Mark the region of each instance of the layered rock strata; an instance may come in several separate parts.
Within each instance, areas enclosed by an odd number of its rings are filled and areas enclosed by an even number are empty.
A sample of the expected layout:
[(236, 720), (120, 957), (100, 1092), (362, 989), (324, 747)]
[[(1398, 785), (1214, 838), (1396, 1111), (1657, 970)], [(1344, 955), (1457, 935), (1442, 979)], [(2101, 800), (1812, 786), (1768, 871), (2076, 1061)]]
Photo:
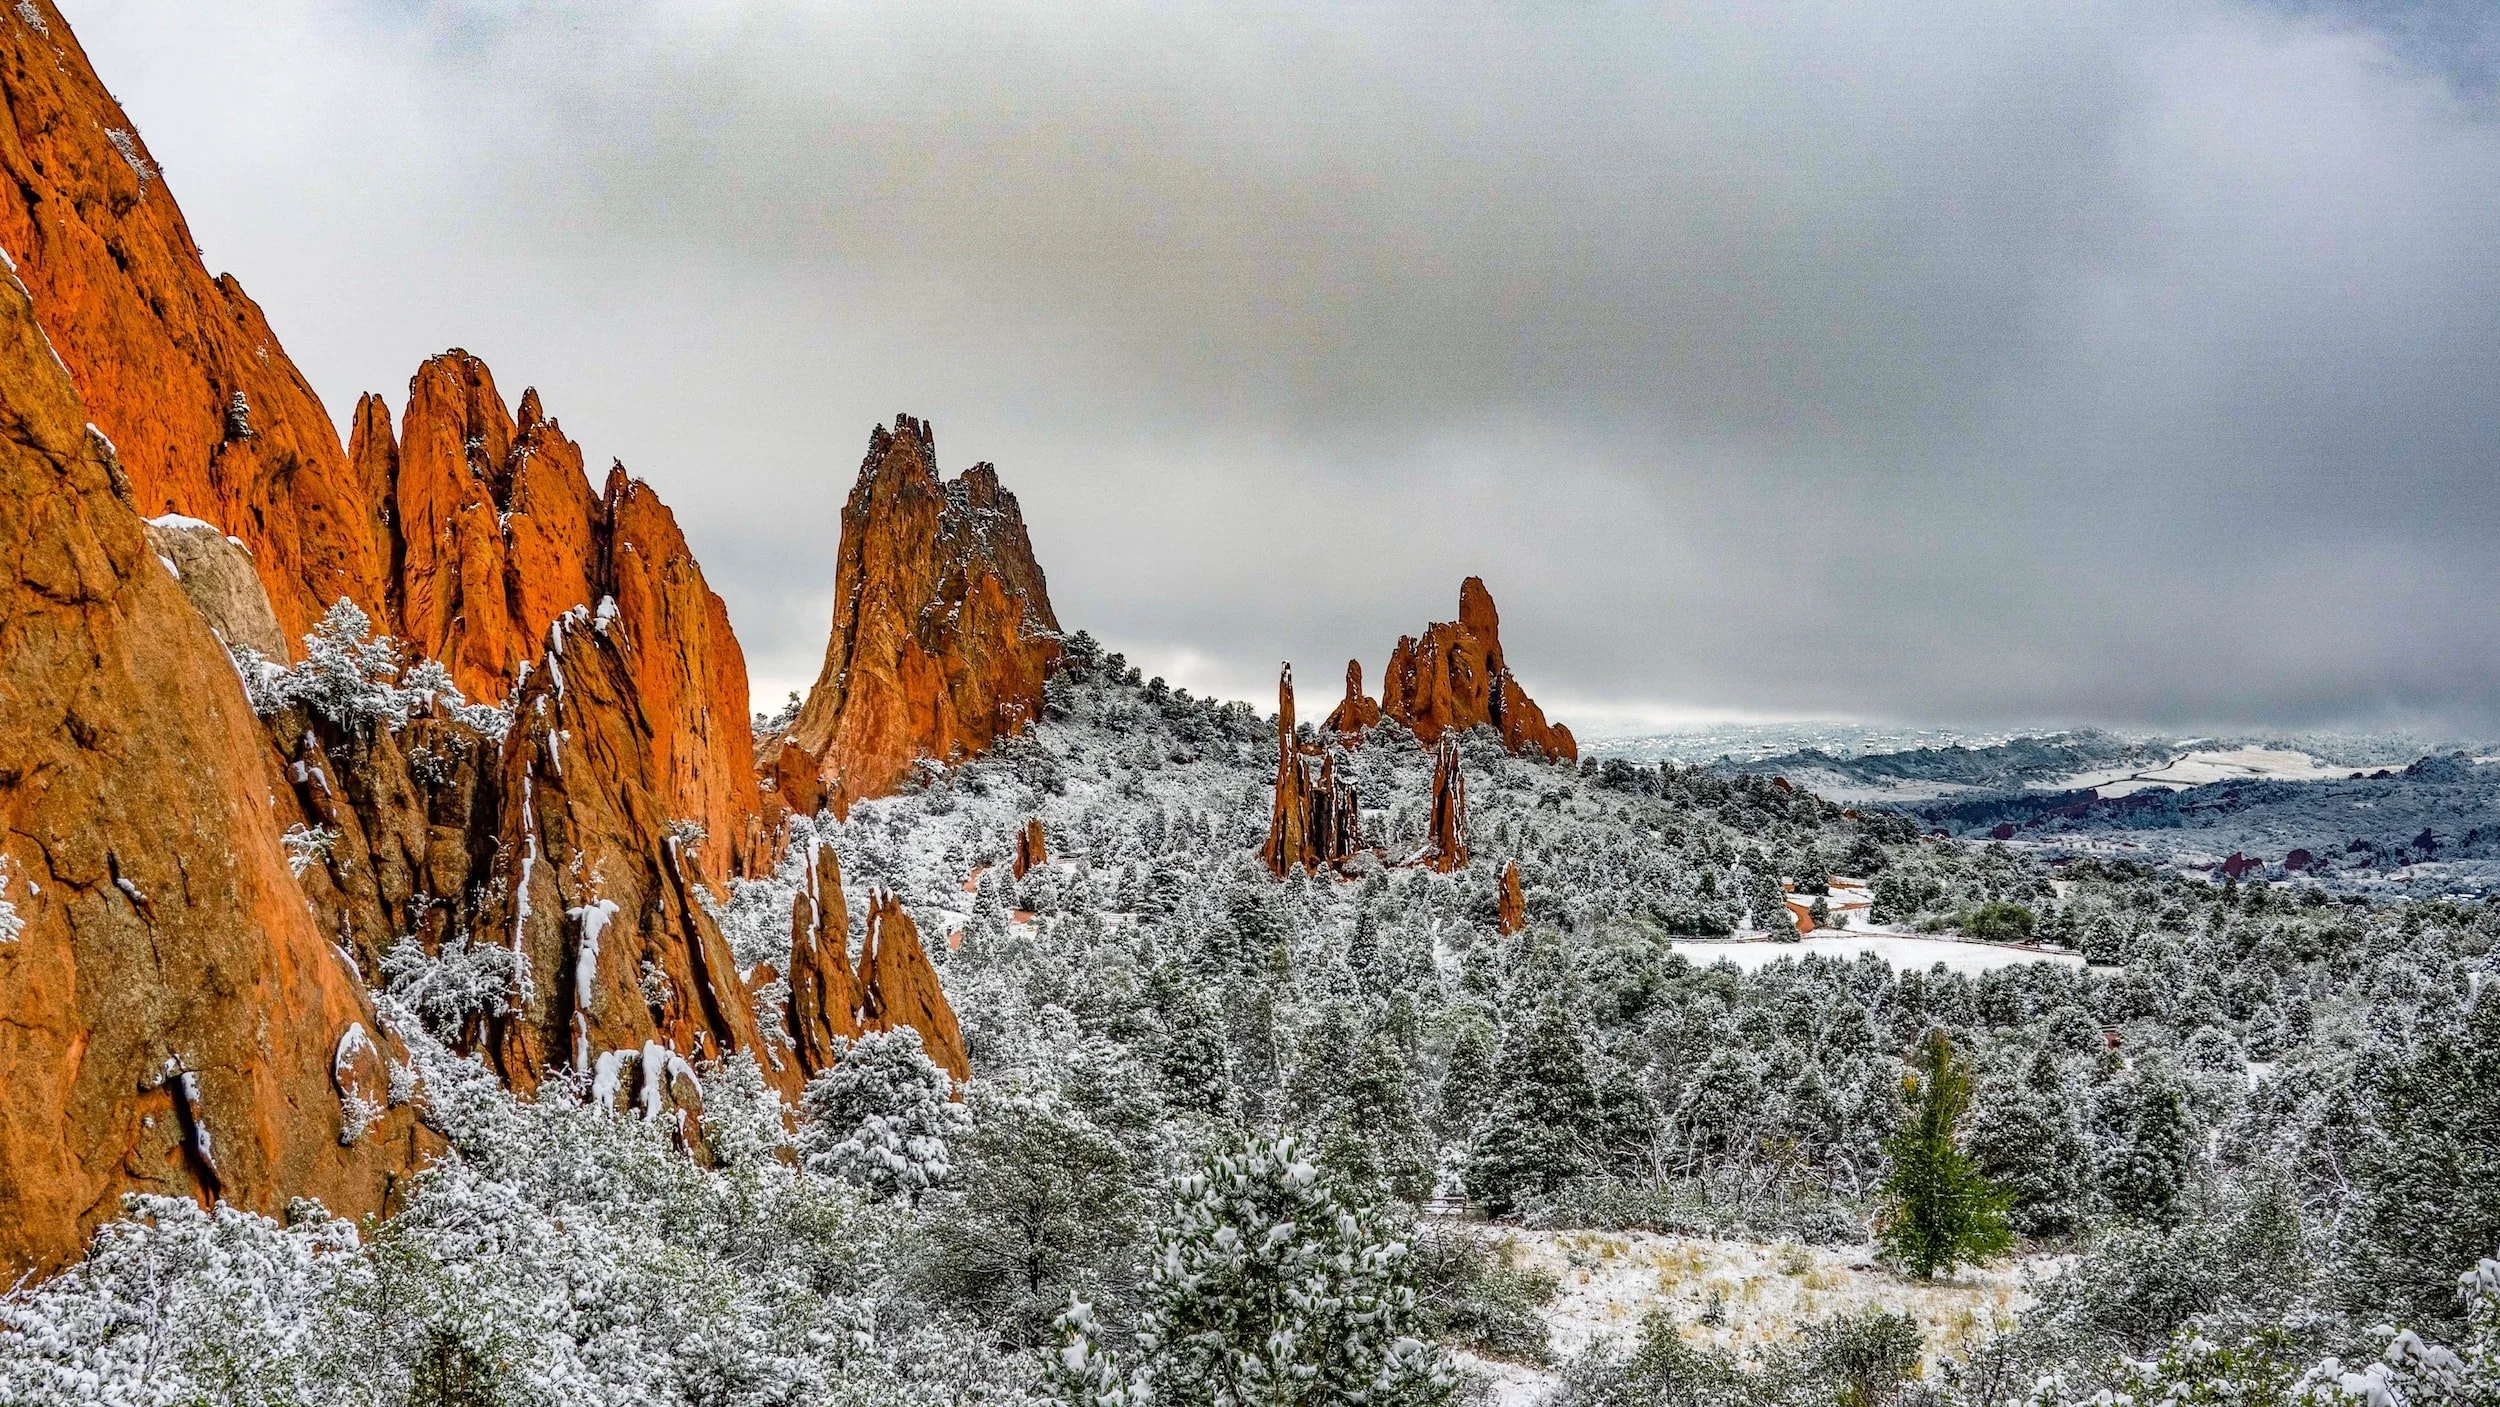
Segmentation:
[(980, 753), (1039, 717), (1044, 682), (1060, 658), (1059, 628), (1016, 501), (989, 464), (978, 464), (951, 481), (939, 477), (929, 426), (899, 414), (892, 429), (877, 428), (843, 513), (836, 576), (836, 608), (825, 662), (776, 758), (773, 782), (790, 808), (806, 813), (824, 804), (844, 813), (851, 801), (892, 791), (922, 759), (947, 762)]

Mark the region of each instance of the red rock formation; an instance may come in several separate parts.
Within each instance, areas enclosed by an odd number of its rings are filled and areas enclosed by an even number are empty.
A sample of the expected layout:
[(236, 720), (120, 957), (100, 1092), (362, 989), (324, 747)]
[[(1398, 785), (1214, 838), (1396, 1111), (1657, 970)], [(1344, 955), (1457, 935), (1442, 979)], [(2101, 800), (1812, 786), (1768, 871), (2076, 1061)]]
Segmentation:
[(838, 861), (830, 845), (813, 844), (805, 879), (793, 905), (788, 1033), (801, 1073), (810, 1078), (835, 1062), (835, 1040), (859, 1036), (859, 988), (849, 963), (847, 914), (841, 887)]
[(896, 896), (880, 891), (873, 893), (859, 967), (860, 1027), (871, 1031), (910, 1027), (918, 1032), (928, 1057), (960, 1082), (969, 1079), (970, 1067), (961, 1031), (913, 923)]
[(1279, 753), (1270, 831), (1260, 855), (1272, 873), (1281, 879), (1297, 865), (1315, 874), (1325, 867), (1340, 867), (1363, 848), (1359, 800), (1353, 784), (1338, 777), (1334, 755), (1323, 756), (1319, 778), (1314, 782), (1302, 757), (1296, 737), (1296, 716), (1290, 664), (1279, 674)]
[(310, 629), (331, 602), (346, 595), (384, 621), (391, 555), (386, 486), (343, 457), (331, 419), (235, 279), (208, 275), (185, 220), (132, 123), (106, 90), (51, 0), (31, 0), (0, 20), (0, 99), (8, 107), (0, 141), (0, 237), (92, 419), (118, 447), (137, 508), (146, 517), (175, 512), (207, 520), (247, 543), (289, 642)]
[(917, 759), (947, 761), (982, 752), (999, 737), (1018, 733), (1039, 713), (1043, 683), (1060, 656), (1059, 629), (1016, 502), (988, 464), (978, 464), (953, 481), (940, 480), (929, 427), (908, 416), (897, 416), (894, 429), (877, 429), (844, 511), (836, 575), (836, 609), (825, 663), (775, 763), (776, 786), (793, 809), (810, 812), (821, 801), (842, 813), (852, 800), (883, 794), (904, 779)]
[(1277, 771), (1273, 787), (1271, 827), (1260, 854), (1271, 873), (1282, 879), (1297, 863), (1315, 871), (1319, 861), (1311, 840), (1312, 788), (1300, 759), (1296, 737), (1296, 708), (1290, 663), (1280, 668)]
[[(268, 798), (282, 786), (226, 653), (151, 549), (108, 445), (87, 430), (92, 411), (47, 348), (32, 299), (14, 278), (0, 281), (0, 608), (0, 934), (0, 1261), (15, 1271), (61, 1264), (128, 1191), (197, 1195), (276, 1214), (290, 1197), (311, 1196), (350, 1216), (380, 1211), (393, 1176), (412, 1167), (411, 1116), (399, 1109), (349, 1143), (334, 1068), (361, 1089), (368, 1073), (348, 1037), (379, 1030), (351, 964), (318, 931), (291, 874)], [(0, 15), (0, 57), (23, 142), (28, 83), (59, 83), (76, 55), (30, 44), (23, 20)], [(69, 137), (37, 127), (38, 150), (60, 152)], [(93, 105), (49, 115), (55, 126), (93, 115)], [(70, 42), (54, 17), (53, 43)]]
[(545, 413), (535, 390), (525, 392), (517, 421), (507, 413), (488, 368), (457, 348), (427, 361), (413, 378), (397, 441), (379, 396), (360, 400), (352, 430), (351, 459), (376, 476), (388, 472), (402, 561), (393, 590), (403, 635), (415, 654), (442, 661), (464, 693), (478, 701), (499, 702), (515, 685), (559, 616), (582, 607), (609, 610), (626, 640), (638, 705), (652, 712), (654, 765), (669, 818), (701, 826), (715, 877), (762, 874), (774, 858), (756, 780), (744, 658), (719, 597), (710, 590), (672, 514), (646, 485), (612, 465), (601, 493), (591, 491), (581, 451)]
[(1444, 874), (1466, 866), (1469, 862), (1464, 783), (1455, 738), (1445, 734), (1436, 745), (1428, 840), (1417, 861)]
[(1400, 721), (1429, 744), (1447, 731), (1492, 726), (1512, 753), (1535, 751), (1556, 760), (1577, 761), (1576, 741), (1565, 726), (1549, 723), (1508, 669), (1500, 644), (1497, 610), (1481, 579), (1469, 576), (1462, 585), (1459, 621), (1432, 624), (1422, 637), (1402, 637), (1383, 678), (1382, 713)]
[(1527, 922), (1524, 896), (1515, 861), (1506, 862), (1500, 881), (1498, 931), (1505, 936), (1523, 932)]
[(507, 942), (526, 958), (530, 977), (515, 1015), (497, 1024), (489, 1046), (506, 1080), (525, 1092), (556, 1066), (590, 1071), (606, 1053), (653, 1045), (697, 1063), (739, 1051), (755, 1053), (769, 1080), (794, 1095), (798, 1078), (765, 1053), (755, 1013), (726, 941), (695, 894), (703, 879), (698, 859), (672, 810), (659, 737), (666, 714), (645, 702), (635, 665), (639, 648), (619, 622), (576, 608), (551, 625), (546, 651), (519, 691), (513, 734), (503, 748), (494, 833), (500, 840), (487, 902), (473, 928), (472, 941)]
[(1359, 661), (1350, 659), (1347, 664), (1345, 697), (1325, 719), (1322, 727), (1337, 734), (1349, 746), (1365, 731), (1378, 724), (1382, 715), (1380, 706), (1362, 692), (1362, 668)]
[(1016, 879), (1021, 880), (1034, 868), (1049, 863), (1046, 840), (1040, 820), (1036, 817), (1029, 819), (1018, 835), (1015, 853), (1011, 865), (1011, 872)]

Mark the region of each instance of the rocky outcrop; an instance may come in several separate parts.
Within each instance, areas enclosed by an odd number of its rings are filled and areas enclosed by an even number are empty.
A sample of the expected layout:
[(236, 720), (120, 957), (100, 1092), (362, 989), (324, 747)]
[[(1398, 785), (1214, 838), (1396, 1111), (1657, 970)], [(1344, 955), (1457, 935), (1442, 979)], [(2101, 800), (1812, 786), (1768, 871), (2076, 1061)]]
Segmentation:
[(227, 536), (212, 524), (179, 515), (164, 515), (146, 523), (148, 543), (218, 638), (231, 649), (249, 648), (269, 660), (283, 662), (291, 656), (291, 643), (284, 635), (247, 549), (238, 539)]
[(843, 813), (851, 801), (889, 792), (920, 758), (944, 762), (979, 753), (1039, 716), (1043, 683), (1060, 658), (1059, 632), (1017, 503), (988, 464), (979, 464), (952, 481), (939, 478), (931, 433), (924, 423), (899, 414), (892, 429), (877, 428), (842, 517), (832, 632), (823, 668), (777, 755), (774, 784), (791, 809), (809, 813), (824, 803)]
[(1445, 873), (1464, 867), (1469, 863), (1465, 792), (1459, 752), (1453, 735), (1444, 735), (1435, 746), (1435, 760), (1426, 845), (1414, 859), (1427, 867)]
[(343, 595), (384, 620), (391, 554), (386, 485), (369, 479), (343, 455), (331, 418), (234, 278), (209, 276), (190, 232), (143, 140), (94, 72), (51, 0), (30, 0), (0, 15), (0, 175), (0, 237), (91, 419), (115, 444), (140, 515), (185, 514), (214, 524), (247, 544), (289, 645)]
[[(216, 1198), (274, 1214), (301, 1195), (353, 1216), (379, 1211), (416, 1156), (409, 1112), (375, 1108), (348, 1119), (335, 1068), (360, 1091), (369, 1073), (349, 1038), (382, 1039), (351, 962), (318, 931), (292, 876), (270, 795), (283, 787), (226, 652), (152, 550), (123, 472), (37, 324), (35, 303), (15, 279), (0, 279), (0, 659), (0, 1091), (0, 1262), (16, 1269), (51, 1267), (72, 1256), (128, 1191)], [(30, 45), (23, 18), (0, 16), (0, 58), (21, 127), (9, 140), (58, 154), (69, 137), (24, 129), (28, 75), (59, 85), (69, 36), (53, 17), (51, 41)], [(66, 211), (45, 213), (58, 239), (93, 235)], [(0, 160), (26, 161), (22, 144)]]
[(1380, 706), (1363, 693), (1362, 668), (1359, 660), (1350, 659), (1347, 664), (1345, 697), (1324, 720), (1323, 727), (1350, 745), (1364, 732), (1378, 724), (1382, 715)]
[(559, 617), (586, 608), (623, 637), (636, 706), (649, 713), (654, 776), (669, 819), (700, 828), (713, 878), (759, 874), (770, 867), (774, 845), (757, 789), (745, 662), (720, 598), (710, 590), (670, 510), (641, 482), (614, 465), (596, 494), (585, 476), (583, 454), (544, 410), (534, 388), (524, 393), (517, 419), (507, 411), (487, 367), (457, 348), (429, 360), (415, 373), (396, 439), (380, 397), (361, 399), (352, 425), (351, 460), (389, 483), (400, 560), (392, 591), (403, 638), (415, 654), (442, 661), (466, 696), (497, 702), (518, 684)]
[(617, 617), (576, 608), (551, 625), (545, 651), (518, 693), (513, 732), (501, 752), (494, 833), (500, 844), (472, 940), (508, 943), (526, 962), (516, 1012), (493, 1025), (488, 1049), (508, 1082), (526, 1092), (557, 1066), (591, 1071), (606, 1053), (652, 1046), (697, 1064), (742, 1051), (754, 1053), (769, 1079), (794, 1095), (797, 1077), (767, 1057), (752, 1002), (729, 947), (696, 892), (704, 879), (692, 834), (671, 814), (669, 789), (658, 765), (660, 714), (645, 706), (633, 656), (638, 648)]
[(860, 1035), (858, 985), (849, 962), (847, 913), (841, 887), (838, 861), (830, 844), (810, 844), (804, 880), (794, 900), (787, 1019), (790, 1042), (802, 1075), (810, 1078), (837, 1060), (836, 1040)]
[(1506, 936), (1520, 933), (1526, 926), (1526, 909), (1524, 896), (1515, 861), (1506, 862), (1500, 881), (1497, 924), (1499, 933)]
[(1287, 663), (1280, 672), (1278, 725), (1279, 751), (1269, 834), (1260, 854), (1272, 874), (1282, 878), (1298, 865), (1310, 872), (1341, 866), (1363, 848), (1359, 800), (1352, 782), (1339, 778), (1333, 754), (1322, 755), (1319, 777), (1313, 780), (1298, 741), (1291, 666)]
[(1502, 650), (1496, 606), (1480, 578), (1468, 577), (1462, 585), (1458, 621), (1431, 624), (1421, 637), (1403, 637), (1395, 648), (1382, 682), (1381, 712), (1405, 725), (1427, 744), (1447, 733), (1485, 725), (1493, 729), (1512, 753), (1536, 753), (1556, 760), (1577, 761), (1577, 743), (1566, 726), (1551, 724), (1509, 670)]
[(1029, 818), (1018, 834), (1015, 851), (1011, 863), (1011, 872), (1014, 878), (1020, 881), (1033, 869), (1048, 863), (1048, 850), (1042, 824), (1038, 817)]
[(1279, 685), (1277, 770), (1273, 784), (1271, 826), (1260, 856), (1272, 874), (1282, 878), (1298, 864), (1316, 870), (1318, 861), (1311, 840), (1312, 787), (1298, 752), (1295, 697), (1290, 663), (1281, 667)]
[(926, 1055), (959, 1082), (969, 1079), (970, 1069), (962, 1033), (912, 921), (896, 896), (879, 890), (872, 893), (858, 971), (860, 1029), (887, 1030), (910, 1027), (919, 1033)]

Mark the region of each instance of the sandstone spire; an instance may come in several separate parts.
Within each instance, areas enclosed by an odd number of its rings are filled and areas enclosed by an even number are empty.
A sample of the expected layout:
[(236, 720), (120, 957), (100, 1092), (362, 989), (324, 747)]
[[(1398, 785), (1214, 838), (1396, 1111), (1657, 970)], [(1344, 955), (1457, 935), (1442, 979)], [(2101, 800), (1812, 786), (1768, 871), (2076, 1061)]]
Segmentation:
[(835, 614), (825, 662), (773, 764), (775, 784), (792, 809), (812, 812), (820, 802), (845, 811), (849, 802), (892, 790), (919, 758), (948, 761), (985, 751), (997, 738), (1021, 732), (1040, 712), (1043, 683), (1060, 658), (1059, 628), (1017, 504), (989, 464), (978, 464), (953, 481), (940, 479), (929, 426), (899, 414), (892, 429), (877, 428), (842, 516), (835, 582)]
[(1326, 718), (1322, 726), (1350, 745), (1364, 731), (1377, 724), (1382, 716), (1380, 706), (1364, 694), (1362, 686), (1362, 667), (1359, 660), (1351, 659), (1347, 663), (1345, 697)]
[(1445, 734), (1435, 746), (1435, 770), (1432, 785), (1428, 840), (1418, 859), (1429, 868), (1446, 873), (1466, 866), (1469, 862), (1464, 784), (1455, 737)]
[(1310, 779), (1301, 762), (1296, 735), (1296, 715), (1292, 671), (1289, 663), (1281, 666), (1279, 683), (1278, 752), (1270, 831), (1260, 853), (1270, 872), (1281, 878), (1297, 864), (1316, 869), (1317, 857), (1311, 842), (1312, 818), (1312, 792)]
[(1515, 861), (1506, 862), (1501, 878), (1497, 926), (1502, 935), (1511, 935), (1523, 931), (1526, 925), (1525, 901)]

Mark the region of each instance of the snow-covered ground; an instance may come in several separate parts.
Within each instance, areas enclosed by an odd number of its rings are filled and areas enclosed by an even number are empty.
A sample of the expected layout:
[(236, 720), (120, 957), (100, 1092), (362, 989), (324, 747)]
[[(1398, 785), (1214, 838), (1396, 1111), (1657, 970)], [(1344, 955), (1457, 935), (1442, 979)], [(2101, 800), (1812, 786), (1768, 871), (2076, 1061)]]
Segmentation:
[(2233, 780), (2264, 779), (2291, 781), (2314, 781), (2346, 778), (2353, 770), (2295, 750), (2258, 747), (2244, 747), (2225, 750), (2190, 750), (2159, 768), (2114, 768), (2030, 784), (2035, 789), (2069, 790), (2094, 789), (2105, 797), (2120, 797), (2151, 786), (2179, 788)]
[(1776, 960), (1814, 954), (1848, 960), (1871, 952), (1897, 968), (1924, 970), (1940, 962), (1953, 972), (1976, 973), (2027, 962), (2048, 962), (2080, 966), (2084, 960), (2078, 955), (2004, 945), (1874, 931), (1821, 931), (1795, 942), (1777, 942), (1766, 939), (1714, 940), (1678, 940), (1672, 949), (1700, 965), (1726, 960), (1749, 972)]
[[(1517, 1262), (1557, 1276), (1560, 1290), (1544, 1311), (1558, 1362), (1604, 1338), (1630, 1341), (1655, 1310), (1672, 1316), (1686, 1342), (1747, 1355), (1793, 1337), (1811, 1324), (1874, 1307), (1909, 1313), (1923, 1328), (1928, 1365), (2010, 1324), (2016, 1313), (2032, 1301), (2032, 1285), (2063, 1267), (2066, 1257), (2041, 1256), (2012, 1260), (1927, 1282), (1912, 1281), (1874, 1265), (1867, 1247), (1826, 1247), (1627, 1232), (1493, 1230)], [(1528, 1407), (1548, 1395), (1553, 1375), (1518, 1365), (1467, 1359), (1495, 1381), (1494, 1401), (1502, 1407)]]

